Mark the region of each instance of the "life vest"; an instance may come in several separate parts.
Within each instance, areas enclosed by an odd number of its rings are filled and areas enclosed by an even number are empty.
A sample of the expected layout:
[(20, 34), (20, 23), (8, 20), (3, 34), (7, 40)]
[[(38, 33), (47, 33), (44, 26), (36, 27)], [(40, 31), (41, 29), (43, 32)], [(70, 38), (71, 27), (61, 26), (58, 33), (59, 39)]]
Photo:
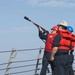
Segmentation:
[(73, 34), (69, 35), (72, 36), (71, 43), (72, 41), (72, 50), (74, 50), (75, 44), (75, 35)]
[[(75, 42), (75, 37), (73, 33), (72, 35), (69, 31), (65, 30), (61, 30), (57, 32), (61, 35), (61, 39), (60, 44), (58, 48), (58, 50), (70, 50), (70, 46), (72, 46), (72, 50), (74, 50)], [(71, 44), (71, 42), (72, 42), (72, 43)]]
[(45, 45), (45, 51), (50, 52), (52, 52), (53, 44), (54, 39), (57, 34), (57, 33), (53, 34), (48, 34), (47, 39)]

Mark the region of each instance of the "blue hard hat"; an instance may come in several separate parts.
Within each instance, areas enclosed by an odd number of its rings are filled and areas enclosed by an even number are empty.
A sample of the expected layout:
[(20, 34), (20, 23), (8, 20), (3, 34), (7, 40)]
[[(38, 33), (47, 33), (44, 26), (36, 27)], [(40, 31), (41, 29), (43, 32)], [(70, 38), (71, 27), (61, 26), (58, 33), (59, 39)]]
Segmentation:
[(73, 32), (74, 31), (72, 27), (70, 26), (68, 26), (67, 29), (68, 31)]

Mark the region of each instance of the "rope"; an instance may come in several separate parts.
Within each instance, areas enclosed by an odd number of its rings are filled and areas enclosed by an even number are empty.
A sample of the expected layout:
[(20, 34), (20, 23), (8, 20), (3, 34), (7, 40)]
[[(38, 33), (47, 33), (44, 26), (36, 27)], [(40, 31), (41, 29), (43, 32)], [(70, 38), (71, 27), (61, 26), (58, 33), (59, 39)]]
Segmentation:
[[(37, 70), (36, 69), (31, 70), (23, 71), (17, 72), (9, 73), (9, 75), (18, 74), (28, 72), (33, 71)], [(37, 69), (38, 70), (40, 70), (40, 68)], [(6, 73), (5, 75), (7, 75)]]
[[(35, 66), (36, 64), (29, 64), (31, 65), (27, 65), (19, 66), (7, 68), (0, 69), (0, 72), (2, 70), (11, 69), (20, 68), (24, 67)], [(37, 64), (39, 65), (41, 65), (41, 63)]]
[[(40, 48), (33, 48), (35, 49), (28, 49), (16, 50), (17, 51), (28, 51), (39, 50)], [(8, 53), (13, 51), (8, 51), (10, 50), (6, 51), (0, 51), (0, 53)], [(42, 49), (43, 49), (45, 48), (41, 48)]]
[[(12, 63), (18, 63), (25, 62), (34, 61), (38, 59), (32, 59), (31, 60), (27, 60), (17, 61), (9, 62)], [(4, 65), (8, 64), (8, 62), (6, 63), (1, 63), (0, 65)], [(40, 61), (42, 58), (39, 59)]]

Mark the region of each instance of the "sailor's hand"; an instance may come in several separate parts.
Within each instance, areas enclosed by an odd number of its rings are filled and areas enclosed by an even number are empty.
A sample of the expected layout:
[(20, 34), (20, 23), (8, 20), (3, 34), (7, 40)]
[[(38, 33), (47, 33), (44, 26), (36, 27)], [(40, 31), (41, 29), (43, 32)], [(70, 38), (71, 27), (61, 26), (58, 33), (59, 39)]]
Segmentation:
[(50, 61), (53, 61), (54, 59), (53, 55), (52, 57), (51, 55)]
[(42, 31), (42, 29), (39, 25), (38, 29), (41, 31)]

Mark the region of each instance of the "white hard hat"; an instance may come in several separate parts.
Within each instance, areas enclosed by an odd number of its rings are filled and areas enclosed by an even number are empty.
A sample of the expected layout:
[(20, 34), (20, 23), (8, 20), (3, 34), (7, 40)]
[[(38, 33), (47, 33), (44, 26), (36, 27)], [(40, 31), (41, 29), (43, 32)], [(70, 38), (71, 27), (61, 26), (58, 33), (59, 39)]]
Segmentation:
[(61, 25), (67, 27), (68, 25), (66, 21), (61, 21), (58, 25), (58, 26)]

